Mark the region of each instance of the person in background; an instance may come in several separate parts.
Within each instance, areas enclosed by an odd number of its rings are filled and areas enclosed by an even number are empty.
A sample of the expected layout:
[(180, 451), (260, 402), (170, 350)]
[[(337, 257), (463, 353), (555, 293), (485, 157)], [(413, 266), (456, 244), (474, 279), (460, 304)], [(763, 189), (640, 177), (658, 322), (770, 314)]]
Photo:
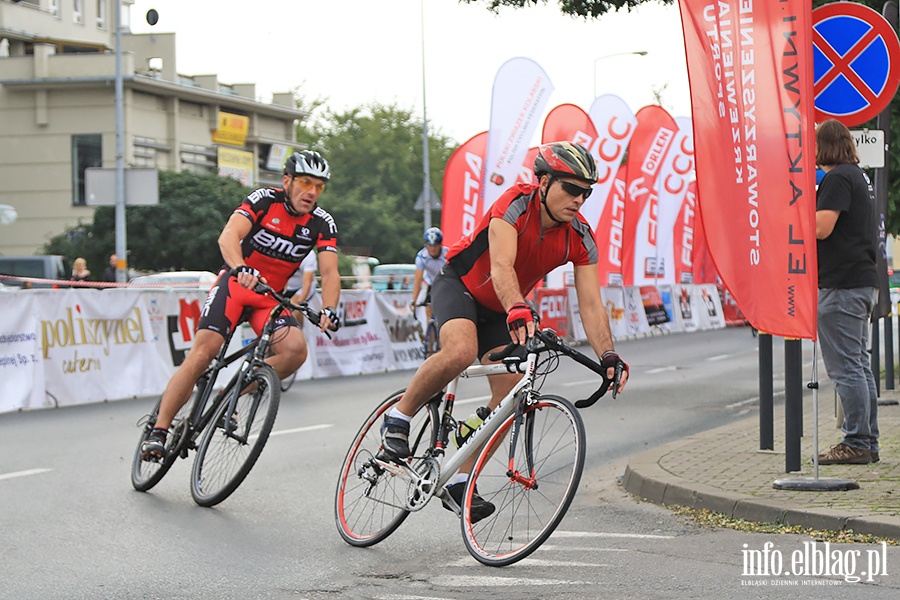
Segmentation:
[[(417, 252), (415, 259), (415, 269), (412, 294), (411, 310), (415, 312), (416, 306), (421, 303), (425, 303), (426, 320), (430, 320), (432, 315), (431, 302), (431, 285), (446, 262), (449, 248), (442, 244), (443, 236), (442, 231), (436, 227), (430, 227), (423, 235), (425, 246)], [(425, 284), (424, 297), (420, 299), (423, 283)]]
[(117, 263), (118, 259), (117, 255), (114, 253), (109, 256), (109, 264), (105, 269), (103, 275), (103, 281), (108, 282), (113, 282), (117, 281)]
[(91, 273), (89, 269), (87, 269), (85, 258), (80, 257), (75, 259), (70, 279), (72, 281), (85, 281), (89, 280)]
[(842, 441), (818, 456), (818, 464), (865, 464), (879, 461), (877, 410), (877, 391), (869, 353), (869, 323), (878, 298), (878, 277), (876, 265), (877, 237), (877, 213), (873, 187), (864, 171), (858, 166), (859, 160), (854, 141), (848, 128), (833, 118), (818, 125), (816, 132), (816, 163), (825, 173), (817, 189), (816, 228), (818, 255), (818, 336), (827, 373), (839, 394), (844, 414)]
[[(296, 304), (307, 302), (314, 296), (317, 290), (315, 277), (318, 264), (316, 252), (312, 250), (303, 260), (297, 269), (288, 281), (285, 290), (285, 295), (290, 297), (292, 302)], [(301, 322), (304, 315), (298, 311), (293, 311), (294, 316)]]

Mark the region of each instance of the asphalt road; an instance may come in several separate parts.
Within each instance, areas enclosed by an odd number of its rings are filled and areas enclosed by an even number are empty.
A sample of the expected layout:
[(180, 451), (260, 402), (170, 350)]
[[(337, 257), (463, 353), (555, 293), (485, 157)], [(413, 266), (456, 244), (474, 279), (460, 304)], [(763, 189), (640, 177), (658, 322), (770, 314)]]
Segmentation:
[[(0, 415), (0, 565), (0, 599), (127, 598), (420, 599), (625, 598), (771, 598), (775, 584), (779, 598), (898, 598), (900, 581), (893, 575), (900, 563), (897, 548), (887, 548), (888, 575), (871, 582), (821, 585), (812, 590), (745, 574), (746, 550), (762, 550), (769, 540), (788, 557), (806, 538), (704, 529), (660, 507), (637, 501), (617, 485), (629, 456), (656, 445), (754, 414), (758, 383), (756, 340), (746, 328), (721, 331), (673, 335), (619, 343), (618, 350), (632, 367), (632, 382), (615, 402), (607, 397), (583, 413), (588, 431), (587, 467), (578, 496), (557, 532), (530, 558), (502, 570), (484, 567), (469, 556), (461, 539), (458, 519), (436, 501), (408, 519), (392, 537), (368, 550), (350, 547), (340, 539), (333, 521), (333, 495), (341, 460), (359, 424), (380, 399), (406, 385), (410, 372), (299, 382), (284, 395), (273, 434), (251, 475), (229, 499), (211, 510), (193, 504), (188, 485), (190, 461), (180, 461), (150, 493), (134, 492), (128, 477), (138, 433), (135, 424), (155, 400), (147, 398), (52, 410)], [(543, 388), (576, 401), (593, 390), (590, 371), (565, 360)], [(486, 382), (475, 380), (461, 384), (459, 412), (472, 410), (486, 395)], [(775, 373), (781, 372), (781, 346), (776, 342)]]

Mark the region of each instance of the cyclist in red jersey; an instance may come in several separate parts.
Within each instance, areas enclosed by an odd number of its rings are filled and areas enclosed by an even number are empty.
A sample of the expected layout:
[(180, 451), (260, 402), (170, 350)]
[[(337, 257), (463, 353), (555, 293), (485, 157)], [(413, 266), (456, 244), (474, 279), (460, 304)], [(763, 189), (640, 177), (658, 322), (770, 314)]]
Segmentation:
[[(246, 197), (229, 219), (219, 237), (218, 242), (225, 263), (204, 304), (193, 344), (188, 354), (169, 382), (163, 394), (158, 417), (153, 430), (141, 447), (144, 459), (163, 457), (167, 431), (179, 409), (187, 402), (196, 381), (218, 352), (227, 334), (238, 325), (244, 312), (249, 311), (248, 321), (256, 332), (260, 332), (276, 301), (253, 291), (260, 280), (277, 290), (283, 291), (289, 278), (314, 247), (318, 254), (323, 309), (320, 313), (318, 326), (323, 330), (340, 326), (336, 308), (340, 294), (337, 249), (337, 228), (330, 214), (317, 205), (317, 201), (331, 175), (328, 162), (315, 151), (295, 152), (285, 163), (282, 188), (259, 188)], [(272, 341), (273, 356), (267, 359), (281, 378), (297, 370), (307, 358), (307, 343), (298, 322), (294, 316), (285, 310)]]
[[(589, 343), (607, 369), (607, 377), (614, 380), (617, 367), (622, 369), (617, 391), (625, 389), (629, 368), (614, 351), (608, 318), (602, 302), (597, 269), (598, 254), (592, 230), (579, 212), (597, 179), (597, 166), (586, 149), (569, 141), (542, 145), (533, 165), (538, 184), (517, 184), (506, 190), (472, 232), (449, 249), (447, 263), (432, 285), (432, 306), (440, 331), (441, 351), (428, 358), (417, 370), (402, 399), (386, 416), (381, 432), (384, 451), (395, 460), (409, 457), (408, 433), (410, 419), (424, 404), (477, 359), (486, 364), (488, 354), (512, 342), (524, 344), (535, 332), (534, 314), (524, 298), (552, 269), (572, 261), (580, 312)], [(452, 511), (451, 501), (459, 506), (473, 459), (449, 480), (444, 505)], [(522, 375), (506, 374), (489, 377), (492, 397), (488, 407), (494, 409)], [(491, 515), (495, 506), (476, 494), (472, 500), (472, 522)]]

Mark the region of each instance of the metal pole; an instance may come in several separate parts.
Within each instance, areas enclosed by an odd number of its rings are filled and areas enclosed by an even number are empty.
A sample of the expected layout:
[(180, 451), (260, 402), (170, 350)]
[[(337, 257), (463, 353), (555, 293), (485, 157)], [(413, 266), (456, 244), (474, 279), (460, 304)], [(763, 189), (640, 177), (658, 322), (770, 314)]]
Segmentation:
[(801, 410), (802, 396), (802, 354), (801, 339), (785, 339), (785, 459), (785, 472), (801, 471), (801, 424), (802, 414)]
[(116, 157), (115, 178), (116, 182), (115, 215), (116, 252), (118, 259), (116, 274), (116, 281), (122, 283), (127, 282), (127, 252), (125, 206), (124, 155), (124, 115), (121, 34), (121, 0), (116, 0), (115, 5), (115, 94), (116, 116), (116, 140), (115, 151)]
[(421, 14), (421, 40), (422, 62), (423, 106), (423, 186), (422, 190), (423, 198), (423, 208), (424, 230), (429, 229), (432, 225), (430, 182), (429, 151), (427, 119), (426, 98), (426, 94), (425, 43), (424, 20), (424, 0), (420, 0)]
[(879, 320), (876, 320), (871, 323), (866, 325), (871, 327), (871, 335), (870, 339), (871, 351), (870, 361), (872, 370), (874, 377), (877, 395), (880, 396), (881, 388), (881, 371), (880, 366), (881, 360), (880, 343)]
[(759, 393), (760, 401), (759, 416), (760, 438), (760, 450), (774, 450), (773, 368), (773, 339), (771, 335), (759, 332), (758, 336), (759, 354)]

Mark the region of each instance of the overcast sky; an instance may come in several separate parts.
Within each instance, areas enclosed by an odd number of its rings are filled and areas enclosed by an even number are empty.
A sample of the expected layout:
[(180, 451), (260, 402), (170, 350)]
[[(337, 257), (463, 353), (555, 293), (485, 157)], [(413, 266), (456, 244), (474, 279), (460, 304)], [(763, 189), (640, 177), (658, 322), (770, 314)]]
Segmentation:
[[(372, 102), (393, 103), (421, 115), (423, 103), (422, 66), (422, 0), (136, 0), (130, 18), (133, 33), (176, 32), (177, 70), (184, 75), (217, 74), (221, 83), (255, 83), (258, 97), (268, 103), (273, 92), (287, 92), (298, 86), (308, 98), (324, 98), (328, 107), (336, 111)], [(561, 15), (556, 2), (524, 9), (504, 9), (496, 16), (480, 5), (459, 4), (456, 0), (424, 0), (425, 97), (430, 128), (461, 142), (488, 128), (493, 79), (503, 62), (518, 56), (534, 59), (546, 71), (554, 87), (547, 109), (570, 102), (587, 110), (596, 94), (619, 94), (634, 111), (653, 102), (653, 90), (661, 91), (663, 106), (675, 116), (691, 115), (680, 18), (676, 5), (665, 6), (652, 2), (630, 12), (612, 13), (592, 22)], [(159, 12), (159, 22), (151, 28), (144, 17), (151, 7)], [(618, 54), (637, 51), (647, 51), (648, 55)]]

